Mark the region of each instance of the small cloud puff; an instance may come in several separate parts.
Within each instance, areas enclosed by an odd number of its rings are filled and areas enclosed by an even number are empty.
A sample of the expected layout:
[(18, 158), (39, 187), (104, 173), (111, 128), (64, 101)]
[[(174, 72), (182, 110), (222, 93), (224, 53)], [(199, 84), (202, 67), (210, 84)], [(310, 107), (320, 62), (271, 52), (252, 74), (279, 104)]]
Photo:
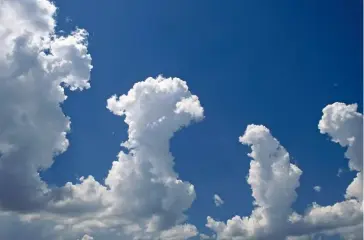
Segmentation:
[(321, 187), (319, 186), (314, 186), (313, 188), (316, 192), (320, 192), (321, 191)]
[(224, 202), (219, 195), (215, 194), (214, 193), (214, 197), (213, 197), (215, 205), (218, 207), (224, 204)]

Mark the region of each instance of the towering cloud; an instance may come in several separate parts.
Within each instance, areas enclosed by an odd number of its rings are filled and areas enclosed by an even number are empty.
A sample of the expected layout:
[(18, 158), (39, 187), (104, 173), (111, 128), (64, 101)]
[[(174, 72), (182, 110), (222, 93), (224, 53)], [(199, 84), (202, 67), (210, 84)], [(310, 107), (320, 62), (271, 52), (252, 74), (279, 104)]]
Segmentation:
[[(120, 217), (135, 224), (139, 230), (151, 233), (157, 232), (174, 227), (175, 225), (183, 222), (186, 218), (182, 212), (190, 207), (195, 197), (194, 187), (190, 183), (184, 182), (178, 178), (178, 174), (173, 169), (173, 158), (169, 150), (169, 142), (174, 133), (183, 127), (189, 125), (191, 121), (197, 121), (203, 119), (203, 110), (197, 97), (190, 93), (185, 82), (177, 78), (164, 78), (160, 75), (157, 79), (149, 78), (142, 82), (136, 83), (128, 93), (119, 97), (114, 96), (109, 99), (107, 106), (110, 111), (117, 115), (125, 116), (125, 121), (128, 125), (129, 139), (121, 145), (128, 149), (128, 153), (120, 152), (118, 161), (114, 162), (105, 181), (106, 185), (110, 188), (110, 197), (113, 204), (113, 212), (119, 213)], [(186, 231), (190, 236), (194, 226), (183, 226), (163, 233), (163, 236), (173, 236), (178, 233)]]
[(91, 56), (87, 53), (86, 30), (80, 29), (65, 37), (59, 37), (54, 33), (55, 23), (53, 17), (56, 7), (46, 0), (32, 1), (9, 0), (0, 2), (0, 103), (1, 114), (0, 119), (0, 193), (0, 208), (24, 212), (42, 208), (50, 199), (52, 195), (46, 184), (40, 179), (38, 171), (46, 169), (52, 165), (54, 156), (65, 151), (69, 144), (66, 134), (70, 127), (70, 119), (63, 114), (60, 104), (66, 99), (63, 86), (67, 86), (72, 90), (85, 89), (89, 87), (89, 80), (91, 67)]
[(301, 174), (301, 170), (296, 166), (289, 162), (289, 154), (271, 134), (267, 128), (261, 125), (249, 125), (246, 130), (244, 135), (239, 138), (240, 142), (251, 146), (252, 151), (249, 155), (252, 159), (250, 166), (249, 175), (247, 180), (252, 188), (253, 196), (255, 199), (254, 205), (256, 206), (250, 217), (244, 217), (236, 216), (229, 220), (225, 223), (216, 221), (209, 216), (207, 226), (216, 232), (218, 239), (247, 239), (253, 237), (260, 239), (282, 239), (285, 235), (285, 227), (288, 221), (288, 217), (291, 213), (291, 205), (296, 198), (296, 194), (295, 190), (299, 185), (299, 178)]
[(72, 220), (69, 225), (62, 224), (61, 218), (57, 220), (58, 224), (74, 232), (84, 229), (94, 237), (101, 236), (111, 238), (121, 236), (125, 239), (185, 239), (197, 235), (196, 227), (188, 224), (183, 224), (186, 219), (184, 213), (191, 205), (195, 197), (194, 185), (179, 179), (173, 168), (174, 163), (173, 157), (169, 151), (169, 142), (174, 133), (192, 122), (203, 119), (203, 110), (197, 97), (191, 94), (185, 82), (177, 78), (165, 78), (160, 75), (157, 79), (149, 78), (144, 81), (136, 83), (128, 93), (119, 97), (113, 96), (107, 101), (107, 108), (116, 115), (125, 117), (125, 122), (129, 127), (129, 139), (121, 145), (127, 150), (118, 153), (118, 160), (114, 161), (104, 184), (99, 183), (91, 176), (81, 179), (81, 183), (74, 185), (69, 183), (60, 191), (63, 198), (49, 207), (52, 212), (62, 213), (70, 221), (69, 213), (77, 209), (79, 215)]

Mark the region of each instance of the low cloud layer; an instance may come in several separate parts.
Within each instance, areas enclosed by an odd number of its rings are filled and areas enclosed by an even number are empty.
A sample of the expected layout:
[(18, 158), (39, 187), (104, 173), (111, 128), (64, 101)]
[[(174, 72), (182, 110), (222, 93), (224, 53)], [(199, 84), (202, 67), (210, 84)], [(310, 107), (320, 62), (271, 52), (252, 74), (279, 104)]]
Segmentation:
[[(93, 176), (82, 176), (77, 183), (67, 183), (61, 187), (51, 187), (39, 177), (39, 173), (51, 167), (56, 156), (66, 151), (69, 145), (67, 134), (71, 128), (71, 119), (62, 112), (61, 104), (68, 99), (63, 90), (80, 91), (90, 88), (91, 57), (87, 49), (87, 30), (78, 29), (66, 36), (58, 36), (55, 31), (56, 22), (54, 16), (57, 8), (49, 0), (6, 0), (0, 2), (0, 93), (1, 98), (0, 139), (0, 239), (24, 240), (29, 238), (42, 240), (143, 239), (181, 240), (199, 236), (203, 239), (248, 239), (252, 237), (260, 239), (308, 239), (317, 234), (331, 235), (340, 234), (348, 239), (361, 239), (362, 225), (362, 198), (363, 194), (362, 177), (363, 142), (362, 138), (363, 116), (357, 112), (357, 106), (338, 103), (326, 106), (319, 124), (320, 133), (329, 135), (334, 142), (348, 149), (344, 155), (349, 161), (349, 169), (357, 174), (345, 193), (345, 199), (330, 206), (320, 206), (315, 203), (303, 214), (296, 213), (291, 207), (297, 196), (296, 192), (302, 171), (290, 161), (289, 153), (272, 135), (269, 129), (261, 125), (249, 125), (239, 142), (251, 147), (251, 161), (248, 179), (254, 199), (254, 209), (251, 216), (244, 217), (236, 216), (226, 222), (218, 221), (211, 217), (207, 217), (207, 226), (215, 233), (211, 236), (199, 233), (197, 228), (189, 223), (186, 214), (196, 197), (194, 185), (180, 178), (174, 168), (174, 159), (170, 151), (170, 139), (181, 129), (204, 118), (204, 110), (197, 96), (191, 93), (185, 81), (177, 78), (151, 78), (135, 83), (128, 92), (120, 96), (113, 95), (107, 100), (106, 107), (113, 114), (122, 118), (128, 127), (128, 139), (122, 143), (122, 149), (112, 164), (105, 180), (99, 183)], [(213, 199), (217, 207), (225, 203), (220, 196), (215, 195)]]

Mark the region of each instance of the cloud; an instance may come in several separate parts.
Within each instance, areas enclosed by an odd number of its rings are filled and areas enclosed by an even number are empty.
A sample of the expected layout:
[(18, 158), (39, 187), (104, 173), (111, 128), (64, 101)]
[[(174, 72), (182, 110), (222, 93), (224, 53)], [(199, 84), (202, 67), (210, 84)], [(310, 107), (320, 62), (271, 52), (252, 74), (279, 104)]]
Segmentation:
[(328, 234), (340, 234), (344, 237), (351, 237), (347, 229), (358, 231), (358, 225), (362, 226), (363, 222), (363, 192), (362, 179), (363, 139), (363, 115), (357, 111), (357, 104), (347, 105), (339, 102), (326, 106), (323, 110), (323, 115), (318, 126), (322, 134), (328, 134), (334, 143), (339, 143), (342, 147), (346, 147), (345, 157), (349, 160), (349, 168), (353, 171), (357, 171), (357, 176), (347, 188), (345, 196), (346, 200), (334, 204), (330, 206), (320, 206), (314, 202), (311, 208), (295, 223), (293, 229), (298, 232), (310, 232), (314, 233), (321, 232)]
[(69, 145), (66, 135), (70, 128), (71, 120), (62, 112), (61, 105), (67, 98), (64, 91), (67, 86), (72, 91), (90, 88), (91, 57), (87, 50), (87, 32), (81, 28), (65, 36), (58, 36), (55, 31), (56, 22), (54, 18), (56, 7), (49, 0), (5, 0), (0, 4), (0, 80), (1, 112), (0, 123), (0, 209), (0, 239), (25, 239), (31, 236), (36, 239), (90, 239), (91, 234), (95, 239), (186, 239), (198, 234), (196, 227), (185, 223), (187, 216), (183, 213), (190, 207), (196, 196), (194, 186), (190, 183), (182, 181), (173, 169), (174, 159), (169, 150), (169, 141), (177, 131), (195, 121), (203, 120), (204, 114), (198, 98), (190, 92), (185, 82), (177, 78), (165, 78), (161, 76), (136, 83), (128, 93), (119, 97), (114, 96), (107, 100), (107, 108), (116, 115), (124, 117), (129, 128), (127, 141), (122, 144), (124, 150), (119, 153), (116, 161), (114, 161), (104, 182), (97, 182), (93, 176), (82, 177), (75, 183), (70, 182), (61, 187), (50, 187), (39, 177), (39, 171), (44, 171), (52, 165), (55, 156), (66, 151)]
[(327, 134), (331, 137), (333, 142), (338, 143), (343, 147), (346, 147), (345, 157), (349, 160), (349, 169), (357, 172), (357, 176), (348, 187), (346, 193), (346, 198), (355, 198), (362, 202), (363, 198), (363, 178), (362, 174), (363, 166), (363, 117), (361, 113), (357, 112), (357, 105), (355, 104), (347, 105), (339, 102), (326, 106), (323, 110), (323, 115), (318, 126), (322, 134)]
[(211, 237), (205, 234), (201, 233), (202, 234), (199, 234), (201, 240), (210, 239), (211, 239)]
[(64, 85), (73, 90), (80, 90), (89, 88), (89, 82), (91, 66), (91, 56), (87, 53), (86, 30), (79, 29), (65, 37), (59, 37), (54, 33), (55, 23), (53, 16), (56, 9), (54, 5), (45, 0), (33, 1), (10, 0), (1, 2), (0, 13), (0, 45), (0, 99), (1, 116), (0, 125), (0, 189), (2, 193), (0, 197), (0, 207), (4, 209), (25, 212), (40, 209), (53, 197), (52, 192), (40, 178), (38, 172), (47, 169), (52, 165), (54, 156), (66, 151), (69, 144), (66, 135), (70, 128), (70, 119), (64, 115), (60, 106), (67, 97), (64, 93)]
[(363, 126), (363, 117), (361, 113), (357, 112), (357, 104), (353, 104), (347, 105), (343, 103), (336, 102), (336, 103), (326, 106), (323, 110), (323, 115), (318, 125), (319, 129), (322, 134), (327, 134), (331, 137), (333, 142), (338, 143), (343, 147), (347, 147), (347, 152), (346, 150), (345, 156), (349, 161), (349, 166), (351, 170), (362, 171), (363, 167), (363, 154), (362, 150), (363, 146), (363, 134), (361, 130)]
[[(136, 83), (128, 93), (119, 97), (113, 96), (107, 101), (107, 108), (116, 115), (125, 116), (125, 122), (129, 127), (129, 139), (121, 145), (128, 149), (128, 153), (120, 152), (118, 161), (114, 162), (104, 183), (110, 188), (110, 196), (112, 203), (113, 215), (117, 214), (123, 219), (138, 225), (139, 231), (153, 233), (172, 228), (173, 235), (184, 232), (189, 236), (193, 232), (191, 227), (175, 228), (178, 224), (184, 222), (186, 216), (182, 213), (189, 208), (195, 198), (194, 186), (179, 179), (177, 174), (173, 169), (173, 157), (169, 151), (169, 142), (174, 133), (192, 122), (203, 119), (203, 110), (197, 97), (191, 94), (185, 82), (177, 78), (165, 78), (160, 75), (157, 79), (149, 78), (144, 81)], [(171, 232), (163, 232), (163, 236), (170, 236)]]
[(313, 187), (314, 191), (319, 192), (321, 191), (321, 187), (319, 186), (315, 186)]
[(160, 236), (161, 239), (166, 240), (178, 240), (187, 239), (198, 235), (198, 232), (195, 226), (188, 224), (184, 224), (186, 225), (178, 225), (168, 230), (162, 232)]
[(214, 197), (213, 197), (215, 205), (218, 207), (224, 204), (224, 202), (219, 195), (215, 194), (214, 193)]
[(94, 238), (86, 234), (82, 237), (82, 239), (80, 240), (94, 240)]
[[(323, 235), (330, 236), (340, 234), (346, 239), (361, 239), (363, 219), (362, 194), (363, 196), (362, 175), (363, 144), (362, 140), (363, 115), (357, 112), (357, 104), (347, 105), (343, 103), (335, 103), (325, 107), (319, 124), (320, 133), (330, 135), (333, 141), (348, 149), (344, 156), (349, 159), (350, 170), (357, 171), (357, 176), (347, 188), (344, 201), (336, 203), (330, 206), (321, 206), (315, 203), (302, 215), (291, 211), (291, 205), (297, 196), (295, 190), (299, 185), (299, 178), (302, 172), (299, 168), (289, 162), (289, 154), (270, 133), (266, 127), (259, 125), (249, 125), (244, 135), (239, 138), (240, 142), (251, 146), (252, 151), (249, 155), (252, 159), (249, 172), (248, 181), (252, 188), (255, 208), (250, 217), (244, 217), (236, 216), (226, 222), (217, 221), (208, 215), (206, 226), (216, 232), (218, 239), (247, 239), (253, 237), (260, 239), (310, 239), (316, 236)], [(316, 191), (321, 189), (316, 186)]]
[[(91, 176), (80, 178), (77, 184), (68, 183), (55, 191), (58, 195), (57, 200), (49, 201), (40, 213), (21, 214), (22, 221), (27, 221), (30, 225), (41, 224), (48, 231), (46, 237), (37, 239), (55, 239), (55, 236), (61, 236), (66, 239), (70, 239), (86, 232), (96, 239), (157, 239), (170, 240), (187, 239), (198, 234), (196, 227), (192, 225), (184, 223), (187, 218), (183, 212), (190, 207), (196, 196), (193, 185), (178, 178), (178, 174), (173, 169), (174, 162), (173, 157), (169, 151), (169, 142), (174, 133), (192, 122), (203, 119), (203, 110), (197, 97), (191, 94), (185, 82), (177, 78), (149, 78), (144, 81), (136, 83), (128, 93), (119, 97), (114, 96), (107, 100), (107, 108), (113, 113), (120, 116), (125, 116), (125, 121), (129, 127), (128, 131), (129, 137), (122, 145), (125, 150), (118, 153), (118, 160), (113, 162), (104, 183), (99, 183)], [(45, 221), (51, 226), (44, 226)]]
[(238, 139), (242, 143), (251, 146), (252, 151), (249, 155), (252, 159), (250, 166), (249, 175), (247, 181), (251, 185), (254, 199), (255, 199), (254, 205), (256, 206), (250, 217), (244, 217), (236, 216), (229, 220), (225, 223), (216, 221), (212, 218), (208, 217), (206, 226), (216, 232), (218, 239), (237, 239), (255, 237), (260, 239), (267, 238), (281, 239), (284, 235), (284, 230), (288, 217), (291, 213), (291, 205), (296, 198), (296, 194), (295, 190), (299, 185), (299, 178), (301, 174), (301, 170), (296, 166), (289, 162), (289, 154), (271, 134), (269, 130), (264, 126), (260, 125), (249, 125), (246, 130), (243, 136)]
[[(62, 104), (67, 98), (65, 88), (75, 91), (87, 90), (90, 86), (91, 59), (87, 47), (87, 32), (80, 28), (65, 36), (58, 36), (55, 30), (56, 22), (54, 18), (56, 7), (49, 0), (5, 0), (0, 3), (0, 106), (1, 110), (0, 123), (0, 238), (17, 240), (31, 238), (42, 240), (57, 239), (145, 239), (180, 240), (198, 236), (196, 227), (187, 223), (186, 211), (197, 197), (192, 183), (181, 180), (174, 169), (174, 159), (169, 149), (171, 139), (175, 133), (192, 123), (204, 119), (204, 111), (197, 96), (190, 92), (186, 82), (177, 78), (148, 78), (135, 84), (127, 94), (109, 97), (106, 108), (112, 113), (123, 118), (128, 127), (128, 138), (122, 145), (122, 149), (110, 168), (105, 181), (99, 182), (92, 176), (81, 177), (76, 183), (68, 183), (60, 187), (50, 187), (40, 177), (39, 172), (46, 170), (53, 165), (54, 157), (66, 151), (70, 143), (67, 138), (71, 125), (71, 119), (62, 112)], [(319, 125), (320, 133), (329, 135), (334, 141), (347, 149), (345, 157), (349, 159), (349, 168), (358, 174), (346, 190), (344, 200), (329, 206), (321, 206), (315, 203), (301, 215), (291, 209), (302, 172), (296, 165), (290, 163), (290, 155), (266, 127), (259, 125), (249, 125), (239, 142), (251, 146), (252, 152), (248, 155), (252, 158), (248, 178), (254, 200), (254, 209), (249, 217), (236, 216), (226, 222), (218, 221), (209, 216), (206, 225), (217, 234), (209, 238), (228, 239), (244, 239), (252, 236), (261, 239), (282, 239), (288, 236), (292, 239), (311, 237), (320, 234), (329, 236), (339, 234), (348, 239), (360, 239), (363, 221), (362, 203), (363, 197), (362, 174), (363, 144), (362, 135), (363, 119), (355, 104), (334, 103), (325, 107)], [(208, 236), (200, 234), (201, 239)]]

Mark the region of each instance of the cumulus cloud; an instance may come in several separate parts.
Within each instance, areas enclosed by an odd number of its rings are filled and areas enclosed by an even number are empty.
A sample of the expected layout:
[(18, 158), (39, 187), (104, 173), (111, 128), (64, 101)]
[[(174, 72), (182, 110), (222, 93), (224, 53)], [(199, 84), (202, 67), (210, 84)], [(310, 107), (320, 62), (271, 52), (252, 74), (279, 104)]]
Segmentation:
[(284, 236), (284, 228), (291, 212), (291, 205), (296, 198), (296, 194), (295, 190), (299, 185), (299, 178), (302, 172), (296, 165), (290, 163), (288, 153), (282, 145), (274, 138), (266, 127), (261, 125), (249, 125), (246, 130), (243, 136), (238, 139), (242, 143), (251, 146), (252, 151), (249, 155), (252, 159), (247, 180), (252, 188), (253, 196), (255, 200), (254, 205), (256, 206), (250, 217), (244, 217), (236, 216), (226, 222), (228, 223), (216, 221), (212, 218), (208, 217), (206, 226), (210, 228), (217, 233), (218, 239), (239, 239), (255, 237), (259, 238), (282, 239)]
[(199, 234), (200, 239), (202, 240), (211, 239), (211, 237), (205, 234), (201, 233), (202, 234)]
[(327, 134), (331, 137), (333, 142), (338, 143), (343, 147), (346, 147), (345, 157), (349, 160), (349, 168), (353, 171), (357, 171), (357, 176), (348, 187), (346, 193), (346, 198), (355, 198), (362, 202), (363, 198), (363, 178), (362, 174), (363, 166), (363, 115), (357, 111), (357, 104), (347, 105), (343, 103), (335, 103), (325, 107), (323, 110), (323, 115), (318, 126), (322, 134)]
[(128, 153), (120, 152), (118, 161), (114, 162), (104, 183), (110, 188), (110, 197), (113, 203), (113, 214), (117, 213), (120, 217), (137, 225), (138, 231), (152, 233), (172, 228), (171, 232), (163, 232), (163, 236), (174, 236), (180, 233), (185, 233), (187, 237), (195, 233), (189, 224), (179, 228), (174, 226), (185, 221), (186, 217), (183, 212), (189, 208), (195, 198), (194, 186), (188, 182), (184, 182), (178, 178), (178, 174), (173, 169), (173, 157), (169, 151), (169, 141), (176, 131), (188, 125), (193, 121), (203, 120), (203, 110), (197, 96), (191, 94), (185, 82), (177, 78), (165, 78), (160, 75), (157, 79), (149, 78), (142, 82), (137, 82), (128, 93), (119, 97), (113, 96), (107, 101), (107, 107), (114, 115), (125, 116), (125, 121), (128, 125), (129, 139), (121, 145), (128, 149)]
[(214, 202), (217, 207), (222, 206), (220, 205), (224, 204), (224, 202), (219, 195), (215, 194), (214, 194), (213, 198)]
[(339, 102), (326, 106), (323, 110), (323, 115), (318, 125), (319, 129), (322, 134), (328, 134), (334, 143), (339, 143), (342, 147), (346, 147), (345, 157), (349, 160), (349, 167), (352, 171), (356, 171), (357, 175), (347, 189), (345, 196), (346, 200), (334, 204), (330, 206), (320, 206), (314, 202), (312, 206), (304, 215), (301, 219), (294, 224), (294, 231), (301, 232), (321, 232), (329, 234), (340, 234), (348, 239), (355, 235), (348, 233), (348, 229), (358, 232), (363, 223), (363, 187), (362, 183), (363, 139), (363, 115), (357, 111), (357, 105), (353, 104), (349, 105)]
[(314, 191), (319, 192), (321, 191), (321, 186), (315, 186), (313, 187)]
[(94, 240), (94, 238), (93, 237), (86, 234), (82, 237), (82, 239), (80, 240)]
[(203, 120), (204, 114), (197, 96), (191, 94), (185, 82), (177, 78), (150, 78), (135, 84), (128, 93), (119, 97), (113, 96), (107, 102), (107, 108), (116, 115), (124, 117), (129, 128), (127, 141), (122, 144), (124, 150), (119, 153), (116, 161), (114, 161), (104, 182), (97, 182), (93, 176), (81, 177), (77, 183), (68, 183), (61, 187), (51, 189), (40, 177), (38, 172), (48, 169), (52, 164), (55, 156), (66, 151), (69, 144), (66, 135), (70, 128), (71, 120), (62, 112), (61, 105), (67, 98), (64, 91), (65, 86), (73, 91), (86, 89), (90, 87), (91, 56), (87, 53), (87, 32), (81, 28), (65, 36), (58, 36), (55, 31), (56, 22), (54, 18), (56, 7), (48, 0), (6, 0), (0, 2), (0, 71), (1, 114), (0, 123), (0, 192), (0, 239), (26, 239), (28, 235), (38, 239), (92, 239), (91, 235), (96, 239), (186, 239), (198, 234), (195, 226), (184, 223), (187, 218), (184, 213), (191, 205), (196, 196), (194, 186), (190, 183), (182, 181), (173, 169), (174, 159), (169, 150), (169, 142), (175, 132), (195, 121)]
[(114, 161), (103, 184), (98, 183), (92, 176), (81, 178), (79, 184), (67, 183), (62, 192), (70, 193), (69, 197), (57, 202), (57, 208), (61, 211), (68, 209), (77, 210), (87, 208), (72, 223), (72, 231), (78, 231), (84, 228), (95, 237), (103, 231), (108, 232), (108, 239), (112, 236), (121, 236), (125, 239), (186, 239), (198, 235), (196, 227), (189, 224), (183, 224), (187, 218), (183, 212), (190, 207), (196, 196), (193, 185), (178, 178), (178, 174), (173, 169), (174, 162), (173, 157), (169, 151), (169, 142), (175, 132), (195, 121), (203, 120), (203, 110), (197, 97), (189, 91), (186, 82), (176, 78), (165, 78), (161, 76), (155, 78), (149, 78), (144, 81), (136, 83), (128, 93), (119, 97), (113, 96), (107, 100), (107, 108), (116, 115), (125, 117), (125, 122), (128, 126), (129, 139), (121, 144), (125, 150), (121, 151), (118, 155), (118, 160)]
[(164, 231), (160, 234), (160, 239), (167, 240), (178, 240), (187, 239), (192, 237), (197, 236), (198, 232), (195, 226), (188, 224), (184, 224), (186, 225), (178, 225), (168, 230)]
[[(53, 163), (54, 157), (66, 151), (70, 143), (67, 138), (71, 125), (70, 118), (62, 112), (61, 105), (67, 98), (64, 89), (68, 88), (72, 91), (89, 89), (90, 85), (91, 58), (87, 49), (87, 32), (80, 28), (65, 36), (58, 36), (55, 30), (56, 22), (54, 18), (56, 7), (49, 0), (2, 0), (0, 4), (0, 103), (1, 112), (0, 123), (0, 233), (0, 239), (10, 239), (19, 240), (31, 237), (38, 240), (60, 239), (145, 239), (180, 240), (198, 236), (196, 226), (186, 223), (187, 217), (185, 213), (196, 197), (194, 186), (190, 183), (182, 180), (174, 170), (174, 159), (169, 150), (170, 140), (176, 132), (194, 122), (204, 119), (204, 111), (197, 96), (192, 94), (183, 80), (176, 78), (149, 78), (134, 85), (127, 94), (109, 97), (106, 108), (112, 113), (123, 118), (128, 127), (128, 139), (122, 143), (122, 149), (110, 168), (105, 181), (99, 182), (92, 176), (81, 177), (77, 183), (68, 183), (61, 187), (50, 187), (40, 177), (39, 172), (48, 169)], [(296, 165), (292, 164), (288, 153), (263, 125), (249, 125), (239, 142), (251, 147), (251, 162), (247, 180), (251, 187), (254, 200), (254, 208), (250, 217), (236, 216), (226, 222), (218, 221), (209, 216), (206, 225), (217, 234), (210, 237), (201, 233), (199, 238), (242, 239), (253, 237), (260, 239), (307, 239), (318, 234), (331, 235), (340, 234), (347, 239), (360, 239), (363, 228), (362, 196), (363, 116), (358, 112), (355, 104), (334, 103), (325, 107), (319, 125), (320, 133), (329, 135), (334, 141), (347, 149), (345, 156), (349, 161), (349, 169), (356, 172), (356, 177), (346, 189), (344, 200), (329, 206), (321, 206), (315, 203), (303, 214), (298, 214), (291, 209), (302, 172)], [(224, 201), (216, 194), (213, 201), (221, 205)]]
[(87, 52), (86, 31), (82, 29), (77, 30), (65, 37), (59, 37), (54, 33), (55, 23), (53, 16), (56, 9), (54, 5), (45, 0), (33, 1), (8, 0), (0, 2), (0, 53), (0, 94), (1, 98), (0, 137), (0, 189), (2, 193), (0, 197), (0, 206), (4, 209), (24, 212), (42, 208), (54, 195), (40, 178), (38, 172), (48, 168), (52, 165), (54, 156), (65, 151), (69, 144), (66, 135), (70, 128), (70, 118), (64, 115), (60, 105), (67, 97), (64, 93), (64, 87), (68, 86), (71, 90), (86, 89), (90, 87), (89, 82), (91, 66), (91, 57)]
[[(226, 222), (217, 221), (208, 216), (206, 226), (216, 232), (218, 239), (248, 239), (252, 237), (260, 239), (310, 239), (316, 236), (341, 234), (345, 239), (361, 239), (363, 219), (362, 197), (363, 193), (362, 181), (363, 137), (362, 133), (363, 115), (357, 112), (357, 105), (348, 105), (341, 103), (335, 103), (324, 107), (322, 118), (319, 123), (319, 129), (322, 134), (329, 134), (333, 141), (348, 149), (344, 156), (349, 159), (350, 170), (357, 171), (357, 176), (347, 188), (344, 201), (336, 203), (330, 206), (321, 206), (315, 203), (302, 215), (291, 211), (291, 205), (297, 196), (295, 190), (299, 185), (299, 178), (302, 172), (298, 167), (290, 163), (288, 153), (270, 133), (266, 127), (259, 125), (249, 125), (245, 133), (239, 140), (243, 143), (251, 146), (252, 152), (248, 155), (252, 158), (248, 178), (248, 182), (252, 188), (255, 208), (250, 217), (244, 217), (236, 216)], [(320, 186), (316, 186), (315, 191), (321, 190)]]
[(105, 239), (159, 239), (172, 240), (187, 239), (198, 234), (196, 227), (192, 225), (184, 223), (187, 218), (184, 213), (191, 205), (196, 196), (193, 184), (178, 179), (178, 175), (173, 168), (173, 157), (169, 151), (169, 142), (174, 133), (192, 122), (203, 119), (203, 110), (197, 97), (190, 93), (185, 82), (177, 78), (164, 78), (160, 76), (156, 79), (152, 78), (136, 83), (128, 93), (119, 97), (113, 96), (107, 101), (107, 108), (116, 115), (125, 116), (125, 121), (129, 127), (129, 138), (122, 145), (126, 151), (121, 151), (118, 155), (118, 160), (114, 161), (104, 183), (99, 183), (91, 176), (80, 178), (77, 184), (68, 183), (57, 191), (59, 195), (57, 201), (53, 200), (39, 213), (32, 213), (21, 215), (22, 221), (41, 225), (47, 222), (50, 226), (46, 228), (49, 235), (41, 239), (54, 239), (53, 235), (68, 239), (84, 232), (90, 233), (96, 239), (100, 238)]

